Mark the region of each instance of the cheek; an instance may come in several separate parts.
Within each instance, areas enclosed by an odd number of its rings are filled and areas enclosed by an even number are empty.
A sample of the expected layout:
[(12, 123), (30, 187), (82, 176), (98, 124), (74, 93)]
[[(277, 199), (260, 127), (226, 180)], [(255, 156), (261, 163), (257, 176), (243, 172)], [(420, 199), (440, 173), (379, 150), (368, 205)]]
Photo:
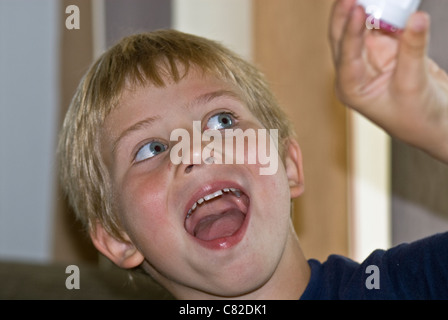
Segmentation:
[[(121, 185), (120, 193), (118, 195), (119, 211), (121, 214), (123, 226), (133, 242), (139, 247), (143, 243), (150, 240), (153, 242), (162, 237), (164, 233), (168, 232), (172, 229), (170, 226), (169, 215), (167, 214), (166, 187), (163, 181), (167, 181), (157, 174), (152, 175), (136, 174), (126, 178)], [(155, 181), (162, 181), (156, 184)]]
[(272, 230), (272, 234), (276, 234), (279, 236), (284, 233), (290, 222), (291, 197), (286, 172), (282, 162), (280, 161), (277, 172), (271, 175), (258, 175), (257, 179), (255, 195), (256, 195), (258, 209), (260, 210), (262, 218), (266, 227)]
[(263, 199), (266, 201), (263, 201), (265, 208), (269, 208), (271, 213), (275, 213), (274, 215), (270, 214), (273, 219), (279, 219), (281, 215), (289, 218), (290, 199), (290, 192), (288, 187), (288, 183), (286, 177), (283, 173), (282, 167), (280, 167), (277, 174), (269, 176), (260, 176), (259, 183), (260, 187), (258, 190), (259, 199)]
[(256, 149), (251, 152), (256, 152), (257, 156), (257, 162), (260, 167), (259, 174), (263, 176), (274, 176), (278, 174), (280, 164), (280, 160), (278, 148), (278, 134), (277, 130), (258, 129)]
[[(168, 205), (167, 191), (168, 189), (167, 178), (156, 174), (151, 176), (151, 178), (135, 177), (129, 180), (133, 182), (123, 184), (123, 192), (120, 197), (122, 205), (120, 209), (123, 215), (125, 229), (132, 242), (145, 257), (144, 269), (156, 279), (161, 276), (168, 275), (176, 279), (179, 275), (179, 269), (184, 270), (185, 256), (187, 252), (182, 236), (185, 231), (182, 224), (180, 224), (175, 211), (171, 210)], [(160, 181), (160, 183), (154, 183), (154, 181)]]
[(256, 172), (256, 174), (264, 176), (267, 175), (275, 175), (279, 168), (278, 138), (278, 134), (277, 130), (267, 129), (261, 127), (256, 123), (248, 121), (239, 123), (238, 128), (230, 130), (223, 135), (223, 146), (220, 153), (224, 155), (224, 163), (251, 165)]

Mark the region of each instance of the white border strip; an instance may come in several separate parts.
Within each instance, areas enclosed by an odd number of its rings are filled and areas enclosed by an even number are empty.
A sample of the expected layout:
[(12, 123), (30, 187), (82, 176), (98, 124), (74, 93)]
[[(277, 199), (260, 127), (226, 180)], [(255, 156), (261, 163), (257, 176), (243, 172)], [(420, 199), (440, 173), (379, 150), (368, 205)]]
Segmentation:
[(350, 196), (351, 210), (350, 219), (350, 257), (357, 261), (363, 261), (374, 249), (386, 249), (391, 247), (391, 206), (390, 183), (390, 137), (381, 129), (360, 115), (351, 112), (350, 122), (352, 131), (350, 135), (352, 140), (350, 153), (352, 173)]
[(252, 0), (173, 0), (172, 5), (173, 28), (188, 33), (194, 34), (218, 41), (251, 62), (252, 58)]

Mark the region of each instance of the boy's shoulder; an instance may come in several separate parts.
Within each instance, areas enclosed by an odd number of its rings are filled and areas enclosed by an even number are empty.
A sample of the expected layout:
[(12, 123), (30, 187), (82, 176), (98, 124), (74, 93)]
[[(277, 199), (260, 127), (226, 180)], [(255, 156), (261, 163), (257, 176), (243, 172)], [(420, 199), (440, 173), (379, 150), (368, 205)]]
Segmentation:
[(330, 255), (326, 261), (322, 263), (314, 259), (308, 260), (311, 268), (311, 276), (310, 281), (301, 299), (305, 300), (316, 299), (448, 299), (448, 232), (446, 232), (413, 242), (399, 245), (388, 250), (375, 250), (362, 263), (358, 263), (348, 258), (338, 255)]

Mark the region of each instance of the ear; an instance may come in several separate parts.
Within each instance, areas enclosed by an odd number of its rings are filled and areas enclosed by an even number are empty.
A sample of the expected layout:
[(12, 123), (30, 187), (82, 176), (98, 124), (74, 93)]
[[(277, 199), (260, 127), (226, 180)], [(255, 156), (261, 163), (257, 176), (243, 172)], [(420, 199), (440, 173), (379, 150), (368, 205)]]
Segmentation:
[(90, 236), (95, 247), (104, 255), (121, 268), (130, 269), (139, 266), (145, 258), (129, 239), (127, 235), (124, 235), (124, 240), (118, 239), (109, 234), (101, 224), (97, 221), (96, 228), (90, 232)]
[(304, 191), (304, 178), (302, 160), (302, 156), (299, 144), (293, 139), (289, 138), (285, 144), (285, 167), (290, 189), (291, 198), (296, 198), (300, 196)]

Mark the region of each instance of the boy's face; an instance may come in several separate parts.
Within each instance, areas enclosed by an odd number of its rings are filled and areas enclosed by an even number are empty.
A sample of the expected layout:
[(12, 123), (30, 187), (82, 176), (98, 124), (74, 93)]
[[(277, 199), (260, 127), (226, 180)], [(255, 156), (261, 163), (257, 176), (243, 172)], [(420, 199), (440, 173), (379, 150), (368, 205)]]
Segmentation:
[[(91, 236), (97, 248), (121, 267), (129, 268), (140, 265), (158, 281), (176, 295), (187, 295), (194, 298), (193, 293), (205, 293), (222, 296), (237, 296), (257, 289), (270, 279), (283, 259), (285, 250), (291, 240), (290, 199), (302, 193), (302, 178), (300, 156), (287, 152), (285, 165), (280, 159), (277, 172), (272, 175), (260, 175), (260, 164), (208, 164), (203, 161), (199, 164), (193, 164), (201, 155), (191, 142), (190, 157), (186, 163), (174, 164), (170, 155), (171, 148), (177, 141), (170, 141), (170, 134), (177, 129), (184, 129), (193, 137), (193, 121), (201, 121), (202, 129), (219, 129), (222, 133), (226, 129), (258, 130), (263, 127), (245, 105), (238, 90), (224, 81), (192, 71), (179, 83), (167, 82), (165, 87), (148, 86), (125, 91), (118, 107), (107, 117), (101, 139), (103, 154), (112, 178), (114, 204), (122, 223), (124, 236), (128, 241), (123, 242), (110, 237), (99, 225), (99, 231)], [(245, 156), (256, 151), (256, 146), (245, 147)], [(201, 151), (210, 142), (202, 142)]]

